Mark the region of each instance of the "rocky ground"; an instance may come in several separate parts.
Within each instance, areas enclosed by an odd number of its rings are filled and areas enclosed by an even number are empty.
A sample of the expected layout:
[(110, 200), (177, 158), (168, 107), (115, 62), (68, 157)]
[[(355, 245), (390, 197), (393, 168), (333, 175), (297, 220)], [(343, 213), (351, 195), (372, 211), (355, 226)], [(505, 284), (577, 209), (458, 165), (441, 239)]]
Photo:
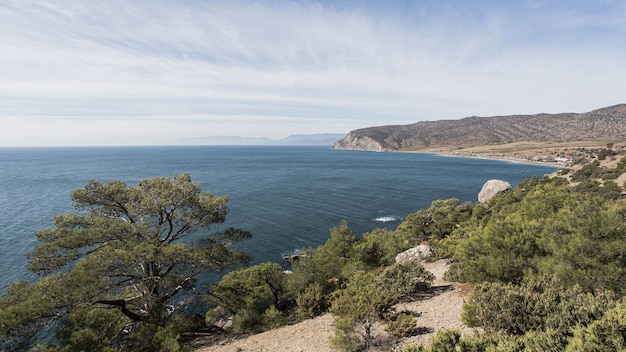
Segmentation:
[[(222, 337), (217, 339), (197, 339), (197, 351), (204, 352), (266, 352), (273, 351), (296, 352), (329, 352), (333, 351), (329, 346), (329, 338), (333, 335), (334, 323), (334, 317), (329, 314), (325, 315), (296, 324), (283, 327), (255, 335)], [(393, 350), (400, 351), (406, 344), (413, 344), (428, 343), (432, 337), (438, 330), (450, 328), (458, 329), (466, 333), (473, 333), (472, 329), (464, 326), (461, 321), (460, 316), (463, 304), (469, 293), (468, 285), (444, 281), (443, 275), (448, 266), (447, 261), (442, 260), (432, 263), (425, 263), (426, 269), (433, 273), (436, 277), (431, 293), (422, 299), (411, 302), (401, 303), (396, 306), (397, 312), (406, 311), (412, 312), (418, 316), (418, 334), (393, 343), (389, 343), (383, 350)], [(374, 334), (383, 340), (387, 338), (381, 325), (374, 328)]]

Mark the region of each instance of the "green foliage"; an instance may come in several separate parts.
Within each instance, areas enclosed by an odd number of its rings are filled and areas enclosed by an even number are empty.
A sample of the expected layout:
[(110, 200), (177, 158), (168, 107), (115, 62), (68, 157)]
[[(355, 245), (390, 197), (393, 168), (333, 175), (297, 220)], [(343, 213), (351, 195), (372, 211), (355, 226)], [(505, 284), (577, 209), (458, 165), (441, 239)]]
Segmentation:
[(188, 352), (193, 351), (193, 347), (182, 344), (180, 336), (181, 332), (179, 328), (173, 324), (168, 324), (163, 326), (153, 325), (143, 325), (131, 334), (131, 338), (127, 346), (124, 346), (124, 350), (137, 351), (181, 352)]
[[(266, 262), (246, 268), (233, 271), (225, 275), (218, 283), (213, 285), (209, 293), (208, 300), (217, 306), (207, 313), (207, 321), (212, 324), (223, 318), (222, 312), (233, 317), (233, 331), (261, 331), (275, 327), (278, 321), (284, 321), (276, 317), (276, 313), (280, 314), (280, 300), (284, 297), (286, 289), (286, 277), (281, 266), (275, 263)], [(271, 307), (275, 309), (268, 312)]]
[(623, 280), (626, 276), (626, 271), (623, 244), (626, 237), (626, 229), (624, 225), (622, 216), (608, 203), (600, 199), (586, 195), (573, 194), (571, 198), (564, 203), (555, 216), (544, 219), (544, 231), (536, 242), (547, 252), (538, 262), (538, 268), (540, 272), (557, 275), (565, 282), (579, 285), (589, 292), (605, 289), (623, 293), (625, 289)]
[(586, 165), (572, 174), (572, 181), (576, 182), (580, 182), (595, 179), (600, 179), (609, 180), (616, 179), (625, 170), (621, 168), (621, 164), (619, 164), (617, 168), (611, 168), (601, 167), (599, 160), (594, 160), (593, 162)]
[(402, 352), (427, 352), (428, 350), (427, 348), (422, 345), (414, 345), (410, 344), (412, 345), (408, 345), (403, 348)]
[(593, 162), (585, 165), (580, 169), (575, 172), (572, 176), (572, 181), (578, 182), (589, 179), (593, 179), (598, 178), (599, 173), (598, 169), (600, 164), (598, 160), (594, 160)]
[(520, 214), (515, 213), (508, 215), (495, 217), (479, 232), (459, 242), (455, 251), (455, 262), (446, 277), (462, 281), (478, 282), (487, 281), (516, 282), (520, 280), (523, 275), (524, 271), (532, 267), (532, 258), (539, 254), (541, 250), (536, 243), (538, 228), (541, 224), (530, 220)]
[(414, 334), (416, 330), (417, 326), (417, 321), (415, 317), (411, 314), (405, 313), (401, 313), (394, 316), (389, 320), (385, 329), (390, 335), (397, 338), (410, 336)]
[(397, 295), (375, 283), (371, 273), (361, 272), (357, 272), (351, 277), (350, 284), (347, 288), (340, 290), (334, 292), (331, 303), (330, 312), (337, 316), (350, 318), (359, 321), (372, 321), (377, 318), (380, 318), (390, 311), (392, 307), (397, 301)]
[[(397, 296), (385, 289), (375, 283), (372, 273), (368, 273), (360, 271), (355, 273), (350, 279), (350, 284), (347, 288), (340, 290), (334, 292), (331, 303), (330, 312), (340, 318), (349, 319), (351, 325), (355, 329), (363, 329), (363, 340), (360, 345), (367, 350), (372, 342), (371, 327), (376, 320), (381, 318), (390, 312), (393, 306), (397, 301)], [(349, 336), (340, 337), (339, 335), (342, 331), (336, 330), (335, 338), (344, 340), (352, 338)]]
[(306, 250), (306, 256), (301, 256), (299, 260), (294, 262), (292, 266), (293, 273), (289, 275), (287, 285), (289, 291), (293, 296), (297, 296), (303, 293), (309, 285), (316, 283), (323, 288), (324, 296), (341, 287), (336, 283), (346, 282), (350, 270), (346, 270), (349, 264), (354, 262), (356, 255), (355, 246), (358, 242), (353, 230), (349, 228), (345, 221), (339, 225), (330, 229), (329, 239), (321, 246), (314, 250)]
[(361, 342), (359, 337), (356, 332), (355, 321), (347, 317), (337, 319), (335, 324), (334, 335), (330, 339), (330, 346), (334, 349), (341, 351), (348, 352), (355, 352), (360, 350), (360, 346)]
[(283, 313), (273, 306), (266, 309), (262, 316), (262, 324), (263, 330), (268, 330), (283, 326), (287, 324), (287, 320)]
[(623, 156), (619, 161), (617, 166), (616, 169), (621, 172), (626, 172), (626, 156)]
[(330, 229), (329, 239), (321, 246), (316, 249), (315, 256), (320, 271), (325, 274), (326, 278), (337, 278), (342, 277), (344, 267), (354, 258), (355, 252), (355, 246), (357, 239), (353, 230), (349, 228), (347, 222), (343, 221), (341, 224)]
[(609, 311), (600, 319), (585, 327), (580, 327), (575, 330), (574, 335), (566, 350), (568, 352), (607, 351), (622, 351), (626, 350), (626, 301), (622, 300), (619, 305)]
[(546, 329), (545, 331), (531, 331), (525, 334), (521, 339), (524, 346), (524, 351), (561, 352), (566, 348), (568, 341), (568, 336), (558, 331), (550, 329)]
[(624, 290), (621, 278), (626, 277), (626, 269), (622, 250), (626, 232), (623, 222), (623, 215), (604, 199), (576, 192), (569, 187), (550, 180), (541, 182), (525, 188), (523, 192), (517, 189), (513, 193), (518, 200), (514, 203), (507, 202), (490, 209), (489, 221), (481, 225), (471, 221), (461, 225), (460, 231), (467, 231), (468, 235), (455, 241), (454, 257), (455, 261), (446, 278), (473, 282), (494, 281), (519, 283), (525, 275), (535, 273), (555, 274), (563, 279), (582, 286), (585, 290), (608, 289), (618, 291)]
[(612, 150), (612, 144), (608, 144), (606, 149), (602, 149), (599, 151), (597, 156), (598, 160), (604, 160), (608, 157), (611, 156), (616, 155), (616, 152)]
[(123, 314), (117, 310), (108, 310), (95, 308), (79, 307), (71, 311), (69, 315), (63, 322), (63, 328), (57, 334), (58, 339), (65, 344), (64, 351), (99, 351), (111, 346), (115, 345), (118, 334), (124, 327), (125, 320)]
[(473, 206), (469, 204), (460, 204), (458, 199), (453, 198), (446, 200), (437, 200), (433, 201), (428, 209), (418, 211), (407, 216), (405, 220), (398, 227), (396, 231), (411, 242), (413, 246), (425, 241), (434, 241), (441, 240), (447, 237), (456, 229), (456, 225), (468, 219), (472, 213)]
[(395, 262), (395, 256), (399, 253), (411, 248), (411, 244), (415, 244), (415, 240), (410, 240), (405, 238), (402, 233), (379, 228), (363, 235), (362, 239), (355, 246), (355, 259), (361, 263), (367, 268), (376, 268), (391, 265)]
[(431, 285), (434, 280), (434, 275), (429, 272), (417, 261), (408, 261), (403, 263), (396, 263), (385, 268), (375, 279), (376, 284), (401, 298), (416, 292), (426, 291)]
[(456, 347), (459, 343), (461, 339), (461, 333), (457, 330), (451, 330), (447, 329), (438, 331), (433, 337), (431, 342), (430, 347), (431, 352), (456, 352)]
[(596, 294), (586, 293), (578, 286), (567, 286), (554, 277), (543, 277), (536, 280), (532, 279), (526, 280), (520, 285), (496, 283), (484, 283), (475, 286), (467, 302), (463, 307), (462, 319), (466, 325), (473, 327), (481, 327), (490, 332), (503, 332), (514, 335), (522, 335), (530, 331), (542, 331), (551, 330), (564, 336), (571, 333), (572, 329), (577, 325), (586, 325), (599, 317), (614, 304), (615, 296), (609, 293)]
[[(72, 200), (77, 212), (54, 216), (53, 227), (35, 234), (41, 243), (29, 254), (29, 270), (42, 275), (41, 279), (31, 284), (22, 282), (12, 285), (6, 296), (0, 299), (3, 346), (29, 342), (43, 326), (62, 327), (54, 322), (70, 316), (66, 323), (71, 325), (78, 322), (74, 310), (89, 307), (96, 311), (115, 307), (120, 315), (89, 313), (99, 317), (95, 322), (98, 326), (81, 323), (85, 328), (66, 338), (80, 345), (93, 340), (110, 331), (106, 326), (122, 324), (140, 329), (144, 326), (166, 326), (171, 315), (171, 307), (176, 306), (181, 292), (192, 290), (197, 276), (203, 273), (216, 272), (247, 262), (250, 256), (230, 249), (228, 245), (251, 236), (248, 232), (232, 229), (209, 235), (195, 245), (181, 240), (196, 232), (206, 233), (212, 225), (222, 223), (227, 213), (226, 197), (216, 197), (207, 192), (202, 192), (198, 184), (192, 183), (189, 175), (184, 174), (166, 178), (141, 179), (133, 188), (120, 181), (102, 183), (90, 180), (84, 188), (72, 191)], [(113, 320), (109, 322), (99, 321), (100, 317)]]
[(589, 194), (595, 195), (609, 200), (619, 200), (622, 196), (622, 191), (620, 187), (613, 181), (607, 179), (602, 185), (598, 180), (592, 179), (590, 180), (584, 180), (574, 187), (574, 191), (575, 190), (580, 193)]
[(315, 282), (305, 288), (305, 290), (298, 295), (296, 300), (298, 307), (298, 317), (301, 319), (305, 319), (312, 318), (321, 314), (326, 311), (328, 307), (328, 303), (322, 287), (319, 283)]

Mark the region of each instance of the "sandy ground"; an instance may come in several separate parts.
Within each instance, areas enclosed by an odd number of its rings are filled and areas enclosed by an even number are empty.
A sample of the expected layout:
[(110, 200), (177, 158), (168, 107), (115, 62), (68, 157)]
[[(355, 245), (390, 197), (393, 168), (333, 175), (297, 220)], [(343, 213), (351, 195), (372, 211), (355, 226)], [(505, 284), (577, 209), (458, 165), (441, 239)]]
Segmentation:
[[(447, 261), (441, 260), (436, 262), (423, 264), (426, 268), (436, 276), (431, 295), (421, 300), (405, 303), (401, 303), (396, 306), (397, 312), (410, 311), (418, 315), (417, 319), (419, 334), (405, 339), (394, 344), (394, 350), (399, 351), (405, 344), (413, 344), (428, 343), (434, 334), (439, 330), (449, 328), (459, 329), (465, 333), (473, 333), (472, 329), (465, 327), (462, 323), (460, 317), (462, 306), (469, 293), (467, 285), (444, 281), (442, 277), (448, 266)], [(329, 352), (333, 351), (329, 346), (329, 339), (333, 334), (335, 318), (329, 314), (325, 315), (296, 324), (283, 327), (254, 335), (234, 337), (217, 342), (213, 345), (200, 348), (196, 351), (205, 352), (265, 352), (274, 351), (297, 352)], [(374, 334), (385, 334), (379, 325), (375, 330)]]
[[(589, 150), (607, 147), (607, 141), (577, 141), (575, 142), (553, 143), (525, 142), (521, 142), (499, 145), (489, 145), (470, 147), (465, 146), (459, 147), (450, 146), (448, 147), (432, 147), (416, 149), (411, 151), (433, 153), (454, 156), (486, 158), (528, 163), (561, 166), (565, 165), (554, 161), (556, 157), (563, 157), (575, 160), (580, 157), (589, 155), (582, 150)], [(624, 148), (624, 143), (617, 143), (614, 149), (620, 149)]]

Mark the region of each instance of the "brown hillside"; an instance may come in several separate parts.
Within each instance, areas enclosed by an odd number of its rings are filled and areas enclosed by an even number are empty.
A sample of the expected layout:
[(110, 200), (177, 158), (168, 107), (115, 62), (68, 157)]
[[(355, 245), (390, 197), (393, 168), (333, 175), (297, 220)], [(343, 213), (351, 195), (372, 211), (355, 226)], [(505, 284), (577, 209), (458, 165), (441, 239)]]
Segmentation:
[(351, 131), (348, 135), (334, 145), (334, 149), (375, 150), (384, 151), (417, 150), (442, 146), (464, 148), (475, 146), (500, 145), (522, 142), (549, 143), (569, 143), (577, 141), (614, 141), (626, 139), (626, 103), (583, 113), (570, 113), (498, 116), (488, 117), (468, 117), (457, 120), (421, 121), (414, 124), (372, 127)]

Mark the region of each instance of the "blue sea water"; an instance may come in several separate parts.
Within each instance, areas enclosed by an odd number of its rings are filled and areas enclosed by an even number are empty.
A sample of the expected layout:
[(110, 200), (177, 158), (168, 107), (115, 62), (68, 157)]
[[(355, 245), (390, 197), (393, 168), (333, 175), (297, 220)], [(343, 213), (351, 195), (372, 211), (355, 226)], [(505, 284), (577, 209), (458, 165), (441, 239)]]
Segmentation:
[(90, 178), (100, 181), (121, 180), (132, 186), (140, 179), (158, 176), (168, 177), (176, 173), (190, 173), (192, 180), (214, 195), (229, 195), (229, 213), (225, 225), (250, 230), (254, 237), (238, 245), (240, 249), (254, 255), (254, 263), (265, 261), (282, 261), (281, 253), (298, 248), (318, 246), (326, 241), (330, 228), (345, 220), (359, 235), (378, 227), (395, 228), (406, 215), (427, 207), (436, 199), (458, 198), (462, 201), (475, 202), (482, 185), (489, 179), (503, 179), (514, 185), (533, 176), (542, 176), (555, 170), (554, 166), (533, 165), (484, 159), (451, 157), (417, 153), (383, 153), (333, 150), (327, 147), (233, 147), (207, 146), (167, 147), (20, 148), (0, 148), (0, 227), (4, 231), (0, 237), (0, 293), (5, 293), (7, 284), (20, 279), (32, 280), (37, 278), (26, 269), (26, 254), (38, 244), (34, 234), (38, 231), (51, 226), (53, 215), (73, 211), (70, 196), (72, 190), (83, 187)]

